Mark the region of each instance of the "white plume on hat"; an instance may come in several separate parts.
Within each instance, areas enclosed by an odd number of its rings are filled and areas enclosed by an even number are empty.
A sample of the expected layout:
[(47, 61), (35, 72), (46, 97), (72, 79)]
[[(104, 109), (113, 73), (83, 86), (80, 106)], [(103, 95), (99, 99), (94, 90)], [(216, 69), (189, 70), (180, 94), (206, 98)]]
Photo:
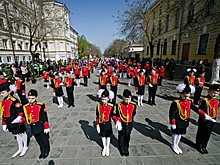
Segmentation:
[(3, 74), (4, 76), (8, 76), (7, 75), (4, 71)]
[[(101, 99), (102, 93), (106, 90), (104, 89), (100, 89), (97, 94), (99, 99), (100, 97)], [(114, 92), (110, 90), (109, 91), (109, 99), (113, 99), (114, 97)]]
[[(181, 93), (182, 91), (183, 93), (184, 88), (185, 90), (186, 84), (179, 84), (176, 88), (177, 92)], [(189, 85), (189, 86), (191, 90), (191, 94), (193, 94), (195, 91), (195, 87), (193, 85)]]
[(57, 71), (56, 73), (55, 71), (53, 75), (56, 75)]
[(8, 86), (10, 87), (9, 88), (11, 92), (16, 92), (17, 90), (16, 86), (13, 84)]

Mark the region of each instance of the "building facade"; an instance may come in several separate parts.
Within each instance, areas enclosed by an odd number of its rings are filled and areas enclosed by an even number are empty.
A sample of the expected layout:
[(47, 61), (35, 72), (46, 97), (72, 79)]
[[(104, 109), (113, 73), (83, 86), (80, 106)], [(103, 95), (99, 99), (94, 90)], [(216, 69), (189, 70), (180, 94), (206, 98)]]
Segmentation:
[[(218, 17), (214, 19), (213, 14), (219, 10), (219, 2), (215, 0), (203, 0), (199, 1), (200, 3), (196, 1), (191, 1), (191, 3), (186, 3), (189, 1), (185, 1), (184, 6), (179, 6), (171, 3), (176, 1), (164, 0), (157, 0), (148, 8), (149, 20), (149, 29), (153, 29), (154, 33), (153, 46), (153, 58), (160, 58), (164, 60), (167, 58), (171, 59), (172, 58), (176, 61), (180, 63), (184, 63), (186, 61), (190, 61), (202, 59), (208, 59), (209, 62), (213, 62), (214, 48), (217, 36), (219, 35), (220, 20)], [(145, 57), (150, 57), (150, 46), (151, 45), (147, 44)], [(198, 18), (198, 16), (200, 20), (193, 21)], [(202, 13), (199, 13), (201, 9)], [(192, 23), (194, 21), (198, 23)]]
[[(43, 4), (44, 15), (47, 20), (46, 24), (48, 25), (47, 30), (50, 31), (45, 38), (37, 48), (36, 54), (38, 54), (40, 59), (45, 60), (54, 60), (67, 59), (68, 57), (73, 58), (75, 57), (75, 54), (78, 54), (77, 39), (78, 34), (69, 24), (69, 11), (67, 7), (63, 4), (58, 2), (52, 1), (45, 1)], [(33, 0), (23, 0), (19, 1), (19, 3), (15, 0), (8, 0), (6, 5), (7, 9), (5, 11), (5, 5), (3, 5), (3, 2), (0, 2), (0, 63), (8, 63), (10, 64), (15, 62), (15, 59), (17, 62), (24, 61), (28, 61), (32, 60), (32, 58), (29, 49), (30, 43), (29, 31), (26, 24), (22, 22), (20, 24), (12, 22), (10, 27), (6, 19), (13, 20), (13, 15), (10, 13), (16, 14), (16, 8), (24, 7), (26, 10), (30, 10), (30, 14), (32, 13), (36, 4)], [(14, 57), (12, 49), (12, 43), (14, 48), (15, 58)], [(37, 42), (33, 37), (33, 43)], [(13, 1), (16, 1), (16, 6), (14, 5)], [(10, 36), (9, 30), (11, 32)]]

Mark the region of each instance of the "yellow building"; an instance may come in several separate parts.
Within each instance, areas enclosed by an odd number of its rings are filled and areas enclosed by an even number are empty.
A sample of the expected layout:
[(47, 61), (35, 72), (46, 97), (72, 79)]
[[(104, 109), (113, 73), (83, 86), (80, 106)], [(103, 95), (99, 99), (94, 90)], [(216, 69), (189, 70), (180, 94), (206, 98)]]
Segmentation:
[[(214, 3), (210, 5), (205, 4), (208, 0), (204, 0), (204, 4), (193, 2), (195, 3), (189, 3), (188, 4), (186, 0), (185, 6), (181, 6), (182, 11), (175, 7), (172, 0), (156, 0), (150, 7), (148, 13), (150, 15), (149, 19), (150, 29), (154, 29), (153, 42), (153, 58), (161, 58), (164, 60), (167, 58), (171, 59), (172, 58), (176, 61), (183, 63), (186, 61), (189, 61), (203, 59), (201, 60), (208, 59), (209, 62), (213, 62), (214, 49), (216, 38), (219, 33), (220, 21), (212, 18), (212, 14), (218, 9), (217, 7), (219, 2), (213, 1), (209, 1)], [(197, 24), (193, 23), (193, 27), (191, 23), (197, 17), (198, 11), (206, 5), (207, 10), (204, 11), (204, 15), (202, 14), (201, 20)], [(150, 48), (148, 43), (145, 49), (146, 49), (146, 53), (145, 57), (150, 57)]]

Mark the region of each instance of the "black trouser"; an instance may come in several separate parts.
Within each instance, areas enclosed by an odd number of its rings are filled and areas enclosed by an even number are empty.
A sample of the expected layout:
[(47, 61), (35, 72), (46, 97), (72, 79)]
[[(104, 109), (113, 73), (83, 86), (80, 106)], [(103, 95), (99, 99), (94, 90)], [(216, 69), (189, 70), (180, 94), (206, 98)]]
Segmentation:
[(200, 97), (203, 89), (203, 87), (196, 87), (195, 93), (194, 96), (194, 104), (198, 105), (199, 101), (200, 101)]
[(114, 93), (114, 98), (112, 100), (112, 104), (115, 105), (116, 103), (117, 89), (117, 87), (112, 87), (111, 89)]
[(172, 81), (174, 77), (174, 72), (173, 71), (169, 71), (169, 76)]
[(148, 87), (148, 93), (149, 91), (148, 96), (149, 94), (148, 102), (150, 103), (152, 103), (150, 102), (155, 103), (155, 98), (157, 89), (157, 85), (153, 85), (153, 87)]
[(39, 133), (35, 135), (34, 135), (36, 140), (38, 143), (40, 147), (41, 154), (45, 153), (49, 153), (50, 149), (49, 138), (49, 133), (47, 134), (43, 133), (45, 132), (41, 132)]
[(162, 82), (163, 76), (159, 76), (159, 85), (162, 85)]
[(122, 151), (128, 152), (130, 139), (130, 133), (126, 133), (122, 131), (117, 132), (120, 133), (118, 135), (118, 139), (119, 149), (122, 153)]
[(90, 78), (91, 73), (90, 72), (92, 71), (88, 71), (88, 78)]
[(197, 147), (201, 146), (202, 148), (206, 148), (211, 134), (213, 129), (213, 124), (212, 122), (211, 127), (206, 127), (205, 124), (200, 124), (199, 122), (199, 124), (196, 137), (196, 145)]
[(84, 76), (84, 86), (87, 86), (88, 84), (88, 77), (86, 76)]
[(73, 106), (74, 104), (74, 98), (73, 91), (71, 92), (67, 92), (68, 99), (69, 105), (69, 106)]

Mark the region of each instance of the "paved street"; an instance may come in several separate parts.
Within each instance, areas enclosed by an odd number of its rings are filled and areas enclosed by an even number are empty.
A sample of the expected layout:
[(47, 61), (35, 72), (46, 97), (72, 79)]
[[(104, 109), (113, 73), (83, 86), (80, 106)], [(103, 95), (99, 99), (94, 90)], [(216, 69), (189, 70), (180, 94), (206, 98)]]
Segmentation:
[[(190, 125), (187, 130), (187, 134), (181, 138), (180, 147), (183, 151), (183, 155), (177, 155), (170, 149), (171, 139), (171, 133), (168, 118), (169, 107), (173, 99), (179, 95), (174, 90), (179, 81), (172, 81), (164, 80), (164, 86), (158, 88), (156, 100), (157, 105), (153, 107), (145, 103), (143, 107), (138, 107), (137, 113), (135, 119), (134, 128), (132, 132), (130, 147), (130, 157), (123, 157), (119, 155), (117, 140), (117, 132), (114, 127), (114, 135), (111, 142), (110, 149), (110, 157), (101, 157), (101, 140), (94, 128), (95, 120), (95, 109), (98, 102), (96, 96), (98, 89), (98, 70), (96, 72), (89, 81), (89, 87), (83, 87), (83, 85), (75, 89), (76, 107), (67, 108), (67, 104), (65, 102), (63, 109), (58, 109), (56, 102), (53, 98), (52, 93), (52, 88), (48, 89), (43, 87), (42, 79), (35, 84), (28, 84), (26, 88), (27, 93), (32, 87), (39, 91), (39, 101), (46, 104), (51, 132), (50, 133), (51, 152), (48, 158), (44, 160), (38, 158), (40, 152), (34, 137), (31, 138), (28, 153), (23, 157), (17, 157), (11, 160), (11, 157), (18, 149), (16, 141), (10, 133), (6, 133), (0, 130), (0, 164), (39, 165), (53, 164), (60, 165), (103, 165), (114, 164), (121, 165), (138, 165), (145, 164), (154, 165), (165, 164), (170, 165), (175, 164), (220, 164), (220, 119), (218, 116), (216, 127), (211, 137), (208, 147), (209, 155), (202, 155), (195, 150), (195, 140), (197, 128), (197, 123), (198, 115), (191, 110), (191, 119)], [(134, 95), (134, 86), (128, 87), (123, 79), (119, 86), (117, 102), (121, 101), (122, 97), (122, 91), (126, 88), (131, 89)], [(143, 100), (147, 101), (148, 96), (146, 87), (146, 93)], [(65, 95), (64, 101), (67, 101), (66, 93), (66, 89), (63, 87)], [(203, 95), (206, 95), (206, 90), (204, 90)], [(136, 97), (133, 98), (136, 102)]]

